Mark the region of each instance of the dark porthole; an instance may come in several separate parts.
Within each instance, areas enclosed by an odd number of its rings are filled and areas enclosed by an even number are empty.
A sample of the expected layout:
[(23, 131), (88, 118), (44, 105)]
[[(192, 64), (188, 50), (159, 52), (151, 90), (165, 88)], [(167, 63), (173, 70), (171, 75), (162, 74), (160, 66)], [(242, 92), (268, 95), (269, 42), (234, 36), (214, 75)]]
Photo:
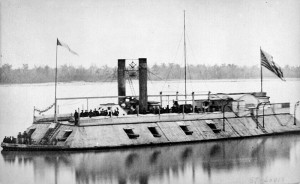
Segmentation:
[(139, 134), (135, 134), (132, 128), (124, 128), (124, 130), (127, 135), (130, 139), (135, 139), (139, 137)]
[(148, 127), (149, 131), (151, 132), (154, 137), (161, 137), (161, 136), (157, 130), (156, 127)]
[(218, 133), (222, 130), (220, 129), (218, 129), (215, 124), (211, 123), (207, 123), (207, 124), (211, 129), (214, 133)]
[(61, 138), (58, 138), (58, 141), (66, 141), (69, 136), (71, 135), (72, 131), (73, 130), (65, 130), (65, 132)]
[(186, 135), (192, 135), (193, 133), (193, 131), (189, 130), (188, 126), (186, 125), (180, 125), (180, 127), (184, 132)]

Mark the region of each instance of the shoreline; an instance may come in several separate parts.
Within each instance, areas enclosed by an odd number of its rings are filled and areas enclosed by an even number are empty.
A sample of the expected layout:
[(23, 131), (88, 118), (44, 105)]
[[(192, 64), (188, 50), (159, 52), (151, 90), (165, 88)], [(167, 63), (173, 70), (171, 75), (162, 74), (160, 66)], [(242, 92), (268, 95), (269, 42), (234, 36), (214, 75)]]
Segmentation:
[[(239, 82), (256, 81), (260, 81), (260, 78), (247, 78), (249, 79), (242, 78), (239, 78), (235, 79), (193, 79), (187, 80), (187, 83), (190, 83), (195, 81), (212, 82)], [(50, 85), (54, 85), (54, 81), (52, 82), (42, 82), (24, 83), (0, 83), (0, 86), (4, 86), (21, 85), (46, 85), (46, 86)], [(58, 82), (58, 84), (78, 84), (82, 83), (89, 84), (104, 83), (108, 83), (117, 82), (117, 80), (112, 80), (114, 81), (95, 81), (91, 82), (87, 81), (74, 81), (62, 82)], [(177, 82), (179, 83), (184, 82), (184, 79), (170, 79), (168, 80), (150, 80), (153, 82)], [(300, 81), (300, 78), (285, 78), (287, 82), (292, 81)], [(275, 78), (264, 78), (264, 81), (276, 81), (280, 79), (273, 77)]]

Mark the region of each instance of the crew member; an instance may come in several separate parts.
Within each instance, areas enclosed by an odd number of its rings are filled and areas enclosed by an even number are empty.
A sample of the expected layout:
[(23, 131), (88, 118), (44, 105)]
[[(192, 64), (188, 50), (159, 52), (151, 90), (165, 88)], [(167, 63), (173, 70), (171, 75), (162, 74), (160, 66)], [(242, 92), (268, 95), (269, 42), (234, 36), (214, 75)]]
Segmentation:
[(119, 111), (118, 107), (117, 107), (113, 114), (114, 116), (118, 116), (119, 115)]
[(84, 117), (84, 111), (82, 110), (80, 114), (80, 117)]
[(78, 120), (79, 116), (77, 110), (75, 110), (74, 117), (75, 121), (75, 125), (79, 124), (78, 123)]
[(84, 117), (88, 117), (89, 115), (89, 114), (88, 110), (85, 110), (84, 115)]
[(168, 104), (165, 110), (167, 112), (165, 113), (170, 113), (170, 109)]
[(93, 112), (91, 108), (90, 111), (88, 114), (89, 117), (91, 118), (93, 116)]
[(17, 136), (17, 143), (21, 144), (22, 142), (22, 138), (21, 140), (22, 136), (20, 131)]
[(5, 138), (3, 140), (4, 143), (7, 143), (7, 137), (5, 135)]
[(94, 117), (95, 116), (99, 116), (100, 115), (99, 111), (96, 110), (96, 107), (93, 112)]

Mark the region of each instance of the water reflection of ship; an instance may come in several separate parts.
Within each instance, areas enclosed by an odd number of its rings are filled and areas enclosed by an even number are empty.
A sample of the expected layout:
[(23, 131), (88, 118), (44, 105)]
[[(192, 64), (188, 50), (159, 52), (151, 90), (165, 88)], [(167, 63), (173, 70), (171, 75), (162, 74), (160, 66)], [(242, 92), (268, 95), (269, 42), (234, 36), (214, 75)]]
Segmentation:
[[(172, 172), (172, 176), (178, 177), (182, 173), (191, 172), (193, 173), (199, 169), (201, 169), (210, 177), (214, 171), (224, 171), (229, 172), (234, 169), (242, 169), (257, 168), (261, 170), (276, 160), (290, 160), (290, 151), (293, 146), (300, 142), (300, 137), (296, 135), (285, 135), (287, 136), (269, 137), (248, 139), (202, 143), (183, 145), (156, 147), (150, 147), (138, 149), (131, 149), (102, 152), (98, 151), (88, 152), (69, 152), (65, 153), (45, 152), (1, 152), (5, 162), (23, 164), (21, 163), (32, 164), (35, 171), (35, 175), (43, 175), (53, 168), (59, 171), (65, 169), (75, 171), (75, 178), (78, 183), (97, 183), (97, 181), (114, 181), (118, 183), (130, 183), (134, 182), (141, 183), (148, 183), (149, 177), (161, 179), (165, 177), (169, 178)], [(279, 150), (276, 145), (281, 145)]]

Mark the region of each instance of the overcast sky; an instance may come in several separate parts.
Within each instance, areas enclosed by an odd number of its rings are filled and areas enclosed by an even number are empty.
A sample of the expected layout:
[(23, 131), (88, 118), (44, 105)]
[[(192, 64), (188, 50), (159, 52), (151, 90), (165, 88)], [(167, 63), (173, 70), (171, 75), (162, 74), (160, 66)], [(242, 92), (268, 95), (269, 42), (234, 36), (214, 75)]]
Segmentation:
[(58, 65), (69, 64), (76, 66), (82, 65), (88, 68), (91, 64), (98, 66), (108, 65), (113, 67), (117, 65), (117, 59), (125, 58), (127, 59), (144, 57), (148, 59), (149, 65), (174, 62), (183, 65), (183, 10), (186, 10), (187, 48), (187, 64), (213, 64), (231, 63), (239, 65), (258, 65), (260, 61), (260, 55), (259, 50), (260, 46), (274, 57), (274, 61), (280, 65), (300, 65), (300, 0), (177, 0), (87, 0), (83, 1), (79, 0), (1, 0), (1, 41), (2, 63), (9, 63), (15, 67), (19, 67), (26, 63), (31, 67), (36, 66), (55, 66), (56, 38), (66, 43), (79, 54), (79, 57), (72, 54), (62, 47), (58, 47)]

